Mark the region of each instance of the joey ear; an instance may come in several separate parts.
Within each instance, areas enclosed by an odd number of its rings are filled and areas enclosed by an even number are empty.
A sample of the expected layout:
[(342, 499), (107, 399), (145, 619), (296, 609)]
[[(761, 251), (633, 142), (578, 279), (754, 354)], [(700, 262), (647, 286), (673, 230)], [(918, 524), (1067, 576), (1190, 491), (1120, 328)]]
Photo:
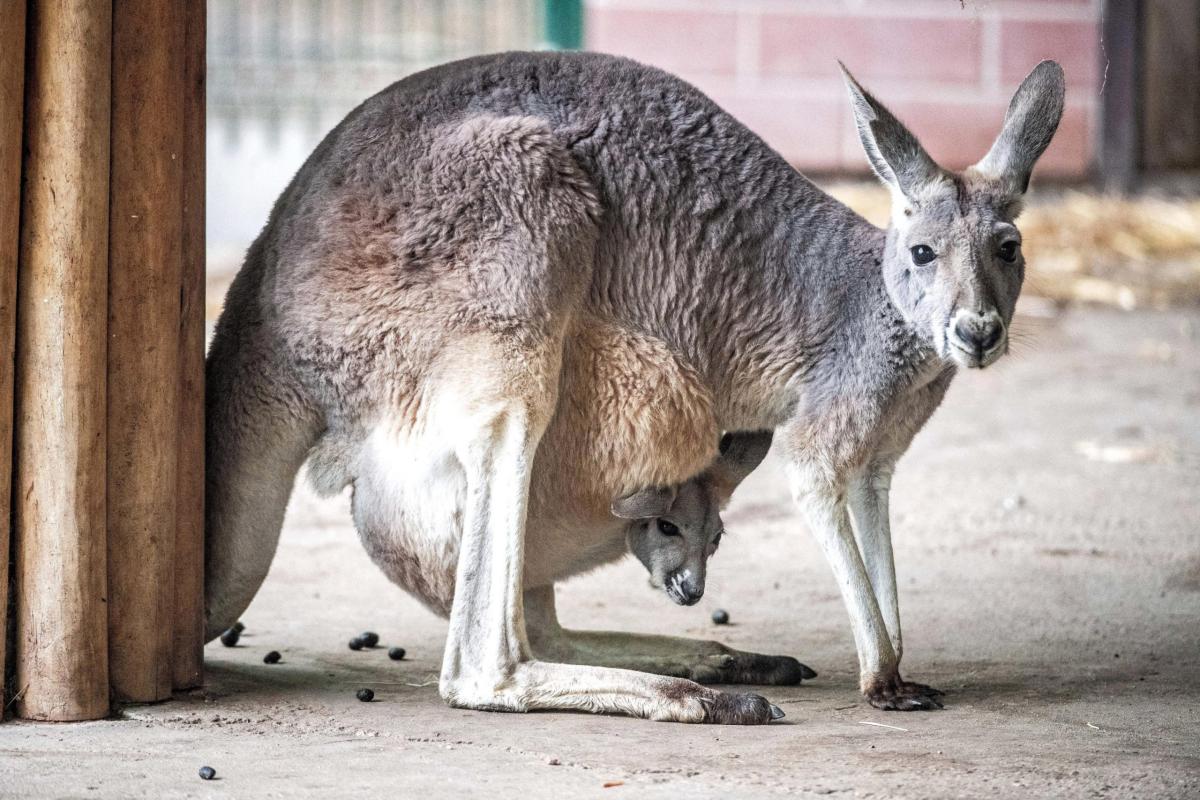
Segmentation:
[(614, 516), (624, 519), (647, 519), (664, 515), (669, 512), (675, 501), (677, 490), (673, 487), (654, 487), (641, 490), (612, 501), (611, 506), (611, 511)]
[(938, 179), (942, 171), (926, 152), (911, 132), (857, 82), (843, 64), (839, 61), (845, 83), (850, 95), (857, 129), (872, 169), (885, 184), (909, 197), (922, 185)]
[(769, 430), (725, 433), (720, 440), (718, 457), (702, 475), (701, 480), (713, 493), (712, 497), (721, 509), (728, 503), (737, 487), (758, 467), (768, 454), (773, 438), (773, 432)]
[(1055, 61), (1045, 60), (1038, 64), (1023, 81), (1013, 97), (1007, 110), (1001, 132), (985, 157), (971, 168), (975, 171), (988, 177), (1005, 181), (1013, 194), (1023, 194), (1027, 189), (1033, 166), (1048, 146), (1060, 121), (1064, 105), (1065, 83), (1063, 70)]
[(755, 470), (765, 458), (770, 448), (773, 438), (773, 432), (769, 430), (759, 431), (726, 433), (720, 441), (718, 458), (709, 470), (709, 474), (731, 487), (730, 492)]

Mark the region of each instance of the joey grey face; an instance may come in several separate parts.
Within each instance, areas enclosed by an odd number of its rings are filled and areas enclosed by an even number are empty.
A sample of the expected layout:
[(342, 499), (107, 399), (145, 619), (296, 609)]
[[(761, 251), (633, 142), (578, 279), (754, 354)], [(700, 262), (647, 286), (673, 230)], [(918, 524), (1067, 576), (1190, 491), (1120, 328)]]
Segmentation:
[(769, 452), (773, 437), (771, 430), (730, 432), (724, 434), (719, 442), (718, 457), (703, 474), (676, 487), (658, 487), (642, 490), (613, 501), (611, 511), (616, 517), (631, 521), (626, 533), (628, 548), (650, 572), (652, 585), (663, 589), (675, 603), (692, 606), (702, 597), (705, 586), (707, 560), (716, 552), (724, 532), (720, 510), (743, 480), (753, 472)]
[(891, 299), (917, 333), (929, 342), (942, 359), (966, 367), (986, 367), (1008, 351), (1008, 329), (1023, 281), (1025, 267), (1019, 231), (1015, 224), (1034, 164), (1050, 142), (1062, 113), (1064, 84), (1062, 68), (1048, 60), (1038, 65), (1022, 83), (1008, 109), (1000, 134), (985, 158), (959, 175), (940, 168), (905, 127), (842, 68), (853, 105), (859, 135), (873, 170), (891, 191), (893, 209), (882, 266)]
[(694, 605), (704, 594), (707, 560), (717, 550), (724, 531), (715, 499), (700, 481), (694, 480), (681, 485), (677, 491), (646, 490), (655, 494), (656, 504), (643, 504), (635, 509), (632, 504), (616, 501), (613, 512), (620, 516), (650, 513), (654, 516), (634, 518), (627, 530), (627, 545), (650, 574), (651, 585), (663, 589), (676, 604)]

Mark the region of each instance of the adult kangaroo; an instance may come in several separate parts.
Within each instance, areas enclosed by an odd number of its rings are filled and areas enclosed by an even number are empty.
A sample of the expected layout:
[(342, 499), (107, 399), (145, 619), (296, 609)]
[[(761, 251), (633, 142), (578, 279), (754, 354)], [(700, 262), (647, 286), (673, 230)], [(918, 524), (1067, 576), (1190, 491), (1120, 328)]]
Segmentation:
[[(326, 137), (285, 191), (230, 290), (208, 360), (207, 599), (210, 638), (245, 609), (268, 569), (296, 472), (311, 452), (354, 488), (354, 518), (373, 556), (404, 572), (419, 596), (429, 573), (449, 569), (453, 581), (440, 692), (452, 706), (497, 710), (583, 709), (689, 722), (764, 723), (780, 713), (758, 694), (724, 694), (688, 680), (795, 682), (798, 664), (681, 639), (563, 632), (554, 616), (553, 585), (528, 586), (525, 571), (533, 556), (578, 555), (567, 514), (556, 537), (525, 549), (531, 480), (544, 432), (576, 395), (562, 365), (579, 339), (600, 324), (628, 336), (634, 350), (654, 350), (687, 380), (687, 396), (712, 416), (707, 440), (690, 442), (692, 457), (628, 444), (646, 424), (669, 436), (671, 417), (636, 418), (604, 442), (608, 459), (668, 487), (702, 471), (720, 432), (771, 431), (786, 460), (796, 500), (831, 564), (852, 620), (864, 695), (878, 708), (908, 710), (938, 707), (938, 691), (900, 678), (902, 643), (887, 507), (892, 467), (942, 398), (957, 367), (984, 368), (1007, 351), (1007, 330), (1025, 271), (1015, 219), (1035, 161), (1047, 147), (1061, 115), (1065, 80), (1057, 63), (1041, 62), (1017, 89), (992, 150), (961, 175), (939, 168), (904, 126), (846, 73), (858, 129), (871, 166), (892, 192), (893, 220), (881, 231), (818, 189), (757, 137), (693, 87), (657, 69), (596, 53), (512, 53), (447, 64), (406, 78), (362, 104)], [(676, 381), (650, 379), (628, 386), (645, 398), (674, 390)], [(572, 482), (592, 467), (581, 457), (561, 479)]]

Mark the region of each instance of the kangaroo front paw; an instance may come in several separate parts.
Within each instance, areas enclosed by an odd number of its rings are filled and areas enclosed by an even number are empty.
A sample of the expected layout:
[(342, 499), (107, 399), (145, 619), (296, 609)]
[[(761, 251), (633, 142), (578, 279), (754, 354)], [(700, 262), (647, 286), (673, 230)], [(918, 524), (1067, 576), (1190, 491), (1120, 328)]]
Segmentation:
[(715, 692), (701, 701), (705, 711), (704, 723), (711, 724), (747, 725), (766, 724), (783, 717), (784, 713), (779, 707), (772, 704), (765, 698), (756, 694), (744, 693), (736, 694)]
[(862, 693), (873, 707), (884, 710), (896, 710), (905, 711), (942, 709), (943, 705), (939, 698), (943, 696), (943, 692), (927, 685), (903, 680), (897, 672), (890, 675), (879, 677), (869, 683)]

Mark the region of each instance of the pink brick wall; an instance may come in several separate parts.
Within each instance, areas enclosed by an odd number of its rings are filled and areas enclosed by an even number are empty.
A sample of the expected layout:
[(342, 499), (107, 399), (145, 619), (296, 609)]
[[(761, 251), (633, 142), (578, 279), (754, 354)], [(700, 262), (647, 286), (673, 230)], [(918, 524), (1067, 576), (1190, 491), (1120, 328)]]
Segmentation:
[(694, 83), (759, 134), (799, 168), (813, 172), (863, 172), (866, 168), (835, 62), (839, 59), (916, 133), (936, 160), (950, 168), (962, 168), (983, 156), (997, 132), (1009, 100), (1022, 77), (1042, 58), (1055, 58), (1065, 67), (1068, 85), (1067, 108), (1057, 136), (1041, 162), (1040, 175), (1082, 177), (1092, 163), (1100, 73), (1100, 0), (877, 0), (586, 0), (585, 38), (588, 49), (621, 54), (670, 70)]

